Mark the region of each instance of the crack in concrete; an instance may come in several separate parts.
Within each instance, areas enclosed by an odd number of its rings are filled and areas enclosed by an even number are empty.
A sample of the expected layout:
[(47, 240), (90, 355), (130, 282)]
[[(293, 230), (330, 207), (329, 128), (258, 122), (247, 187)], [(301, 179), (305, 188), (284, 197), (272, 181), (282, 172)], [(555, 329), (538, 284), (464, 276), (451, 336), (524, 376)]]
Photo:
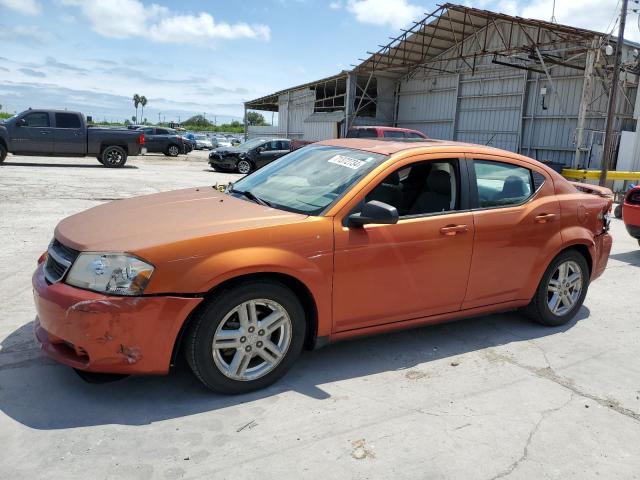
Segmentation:
[(495, 480), (506, 477), (514, 472), (518, 468), (520, 464), (527, 460), (529, 455), (529, 448), (535, 435), (539, 430), (542, 422), (552, 414), (564, 408), (571, 403), (575, 395), (572, 391), (569, 399), (561, 405), (557, 407), (543, 411), (539, 419), (529, 433), (523, 449), (522, 455), (508, 466), (507, 468), (496, 475), (490, 478), (490, 480)]
[(621, 406), (619, 400), (602, 398), (578, 388), (574, 383), (572, 379), (564, 377), (558, 374), (550, 367), (539, 368), (519, 363), (519, 362), (509, 356), (500, 354), (494, 351), (490, 351), (487, 356), (501, 360), (526, 370), (538, 377), (549, 380), (569, 390), (575, 394), (593, 401), (606, 408), (610, 409), (635, 421), (640, 422), (640, 414), (632, 410)]

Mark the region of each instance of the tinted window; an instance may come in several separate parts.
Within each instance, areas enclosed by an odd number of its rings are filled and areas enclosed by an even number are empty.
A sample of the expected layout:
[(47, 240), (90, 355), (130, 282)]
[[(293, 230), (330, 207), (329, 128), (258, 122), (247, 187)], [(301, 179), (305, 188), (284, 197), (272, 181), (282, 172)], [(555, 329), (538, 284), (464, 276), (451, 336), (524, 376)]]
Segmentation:
[(383, 136), (386, 138), (405, 138), (405, 132), (401, 131), (384, 131)]
[(512, 205), (519, 204), (523, 202), (532, 195), (533, 191), (532, 180), (532, 172), (526, 168), (506, 163), (492, 161), (478, 160), (474, 160), (474, 167), (477, 181), (478, 205), (481, 208)]
[(154, 131), (154, 129), (152, 128), (145, 128), (140, 130), (146, 135), (153, 135)]
[(74, 129), (81, 128), (81, 123), (78, 115), (70, 113), (56, 113), (55, 116), (56, 128), (67, 128)]
[(32, 113), (28, 114), (24, 117), (23, 117), (26, 122), (26, 126), (31, 127), (50, 127), (49, 117), (49, 113)]
[(159, 135), (165, 135), (169, 134), (168, 130), (159, 128), (156, 129), (156, 134)]
[(358, 137), (361, 138), (375, 138), (377, 137), (377, 133), (376, 129), (369, 128), (365, 128), (363, 129), (358, 129)]
[(366, 197), (366, 201), (375, 200), (380, 201), (396, 207), (400, 216), (424, 215), (456, 210), (460, 208), (460, 196), (459, 165), (457, 160), (420, 162), (391, 173), (375, 188)]
[(423, 136), (417, 133), (412, 132), (408, 132), (407, 135), (408, 138), (424, 138)]
[(291, 145), (289, 141), (282, 141), (282, 150), (289, 150), (291, 149)]

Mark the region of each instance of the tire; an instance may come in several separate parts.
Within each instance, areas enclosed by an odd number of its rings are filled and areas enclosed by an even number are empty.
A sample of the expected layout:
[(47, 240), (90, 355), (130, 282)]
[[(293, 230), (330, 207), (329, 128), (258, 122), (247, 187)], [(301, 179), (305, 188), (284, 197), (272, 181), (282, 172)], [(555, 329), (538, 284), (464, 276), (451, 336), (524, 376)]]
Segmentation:
[(615, 218), (620, 219), (622, 218), (622, 204), (618, 204), (615, 208), (614, 210), (614, 214)]
[(174, 157), (178, 156), (180, 152), (180, 148), (176, 145), (170, 145), (167, 150), (167, 153), (165, 153), (169, 156)]
[(123, 167), (126, 163), (127, 159), (127, 154), (125, 150), (121, 147), (117, 146), (111, 146), (104, 149), (102, 155), (101, 162), (105, 167), (112, 168), (119, 168)]
[[(576, 250), (567, 250), (558, 255), (550, 264), (545, 272), (530, 304), (524, 308), (525, 315), (541, 324), (549, 326), (557, 326), (564, 325), (572, 319), (581, 307), (586, 296), (589, 284), (589, 267), (584, 256)], [(560, 289), (565, 295), (552, 292), (551, 288)], [(565, 267), (566, 277), (560, 270)], [(576, 280), (571, 280), (572, 276)]]
[(253, 168), (253, 167), (252, 163), (248, 160), (244, 159), (238, 161), (236, 165), (236, 169), (239, 173), (243, 174), (247, 174), (251, 172)]
[[(306, 322), (304, 310), (299, 300), (291, 290), (279, 282), (254, 280), (245, 282), (221, 291), (196, 315), (185, 340), (185, 355), (192, 370), (198, 379), (211, 390), (226, 394), (241, 394), (266, 387), (279, 379), (290, 369), (302, 350), (306, 333)], [(261, 327), (270, 315), (275, 313), (272, 324)], [(214, 348), (214, 340), (217, 345), (230, 346)], [(245, 312), (243, 321), (239, 312)]]
[(0, 143), (0, 164), (2, 164), (5, 160), (7, 156), (7, 148), (4, 146), (5, 145)]

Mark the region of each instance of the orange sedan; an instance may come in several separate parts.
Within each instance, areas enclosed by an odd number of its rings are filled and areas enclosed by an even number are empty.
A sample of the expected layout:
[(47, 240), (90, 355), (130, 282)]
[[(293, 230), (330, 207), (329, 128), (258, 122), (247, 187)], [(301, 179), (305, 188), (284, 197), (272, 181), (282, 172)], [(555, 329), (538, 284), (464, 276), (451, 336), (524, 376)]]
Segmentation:
[(350, 139), (319, 142), (289, 154), (235, 183), (224, 194), (209, 186), (145, 196), (104, 204), (61, 221), (32, 278), (37, 311), (36, 336), (46, 354), (84, 373), (166, 374), (178, 355), (184, 355), (197, 377), (209, 388), (223, 393), (239, 393), (265, 387), (284, 375), (303, 350), (350, 337), (448, 321), (479, 314), (518, 309), (544, 325), (566, 324), (580, 309), (590, 283), (605, 270), (612, 242), (607, 230), (611, 199), (581, 192), (559, 175), (531, 158), (488, 147), (432, 140), (414, 142)]

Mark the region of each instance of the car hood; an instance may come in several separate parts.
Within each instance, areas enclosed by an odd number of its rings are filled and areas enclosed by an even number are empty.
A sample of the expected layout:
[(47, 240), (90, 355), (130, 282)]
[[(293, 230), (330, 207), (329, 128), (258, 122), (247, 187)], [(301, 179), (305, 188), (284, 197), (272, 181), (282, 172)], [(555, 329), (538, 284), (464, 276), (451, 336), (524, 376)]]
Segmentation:
[(67, 246), (80, 251), (94, 251), (135, 252), (160, 246), (213, 235), (303, 221), (307, 216), (275, 209), (224, 194), (209, 186), (162, 193), (109, 202), (66, 218), (59, 223), (55, 231), (56, 239)]
[(235, 147), (219, 147), (217, 148), (216, 148), (211, 151), (211, 155), (216, 154), (220, 154), (224, 156), (231, 155), (236, 155), (247, 152), (246, 150), (237, 148)]

